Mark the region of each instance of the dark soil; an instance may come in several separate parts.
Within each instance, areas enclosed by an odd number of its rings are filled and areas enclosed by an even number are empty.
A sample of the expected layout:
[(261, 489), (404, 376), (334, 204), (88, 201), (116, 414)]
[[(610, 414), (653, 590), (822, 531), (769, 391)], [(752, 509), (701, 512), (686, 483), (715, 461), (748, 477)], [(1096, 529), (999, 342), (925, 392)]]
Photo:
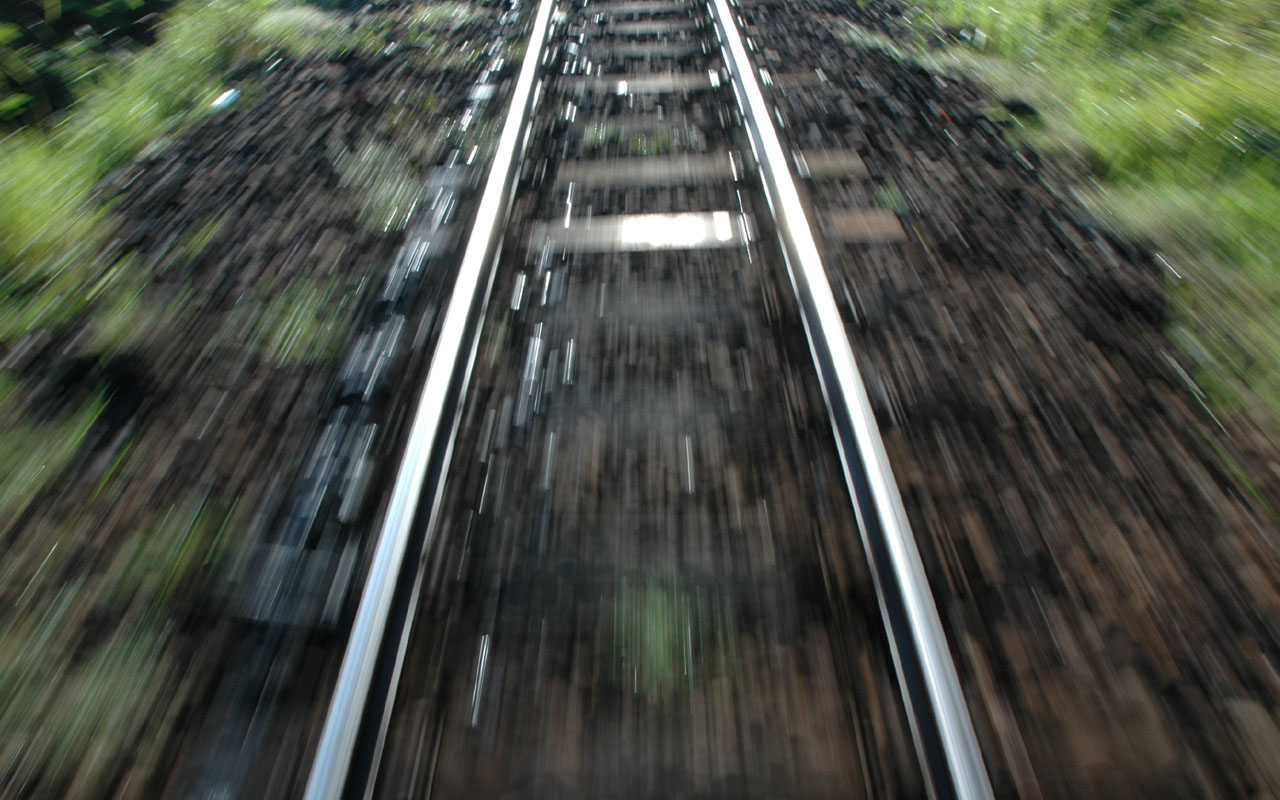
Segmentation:
[[(811, 182), (808, 192), (821, 228), (833, 210), (882, 206), (895, 210), (904, 238), (826, 244), (828, 266), (927, 567), (999, 795), (1032, 797), (1257, 797), (1280, 792), (1280, 716), (1277, 527), (1258, 497), (1276, 507), (1275, 479), (1264, 469), (1239, 468), (1273, 459), (1246, 424), (1228, 420), (1229, 436), (1199, 403), (1186, 377), (1192, 367), (1163, 333), (1166, 274), (1148, 251), (1107, 231), (1047, 185), (1065, 186), (1032, 152), (1014, 147), (982, 110), (997, 104), (980, 90), (843, 41), (832, 32), (833, 16), (893, 34), (896, 9), (886, 3), (747, 3), (748, 29), (760, 43), (760, 65), (772, 71), (787, 138), (798, 148), (855, 149), (866, 165), (866, 177)], [(1240, 476), (1249, 471), (1261, 496), (1249, 494)]]

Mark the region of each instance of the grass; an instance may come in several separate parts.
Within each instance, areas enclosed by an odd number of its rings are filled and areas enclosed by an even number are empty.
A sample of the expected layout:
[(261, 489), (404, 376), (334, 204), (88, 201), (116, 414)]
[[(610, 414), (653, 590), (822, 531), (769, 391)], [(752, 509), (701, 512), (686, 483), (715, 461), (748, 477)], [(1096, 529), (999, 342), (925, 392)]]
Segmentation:
[(63, 629), (74, 626), (74, 595), (56, 597), (48, 615), (30, 618), (0, 639), (0, 691), (13, 700), (0, 711), (0, 740), (6, 744), (13, 784), (48, 788), (61, 787), (66, 796), (99, 796), (112, 772), (118, 770), (152, 716), (151, 712), (175, 676), (164, 651), (168, 634), (151, 623), (125, 627), (94, 648), (77, 664), (60, 659), (61, 648), (53, 641)]
[[(0, 153), (0, 247), (0, 352), (33, 331), (83, 320), (107, 329), (95, 335), (101, 341), (120, 341), (120, 311), (135, 301), (138, 291), (129, 263), (107, 264), (98, 256), (110, 235), (107, 215), (94, 198), (94, 188), (108, 173), (217, 112), (210, 103), (227, 88), (223, 77), (276, 53), (294, 56), (379, 51), (386, 46), (387, 25), (348, 26), (346, 19), (291, 0), (187, 0), (169, 14), (156, 45), (138, 54), (93, 58), (80, 64), (74, 85), (82, 96), (48, 128), (27, 128), (9, 136)], [(396, 171), (366, 151), (358, 162), (344, 164), (345, 175), (370, 197), (364, 222), (383, 228), (402, 228), (414, 201), (405, 170)], [(464, 3), (438, 3), (418, 8), (409, 36), (421, 46), (443, 47), (432, 31), (455, 27), (473, 19), (477, 9)], [(212, 227), (197, 232), (185, 247), (192, 259), (218, 230)], [(446, 66), (464, 64), (468, 53), (441, 54)]]
[(244, 335), (252, 348), (270, 362), (281, 365), (311, 364), (339, 357), (339, 346), (348, 339), (350, 327), (343, 322), (347, 317), (346, 308), (354, 298), (350, 292), (344, 291), (338, 281), (311, 280), (298, 282), (277, 293), (264, 297), (251, 305), (252, 318)]
[[(410, 152), (374, 136), (368, 136), (356, 147), (351, 150), (336, 148), (331, 154), (342, 184), (356, 191), (363, 201), (358, 223), (366, 229), (376, 231), (398, 231), (406, 228), (422, 198), (423, 182), (420, 172), (416, 169)], [(438, 129), (432, 137), (434, 141), (442, 141), (442, 134)]]
[(706, 142), (705, 135), (698, 128), (686, 125), (652, 133), (644, 132), (629, 132), (624, 128), (608, 123), (595, 123), (587, 127), (583, 140), (583, 150), (594, 155), (612, 147), (621, 156), (657, 156), (688, 152), (697, 153), (705, 149)]
[(191, 497), (136, 531), (111, 552), (100, 551), (100, 563), (70, 582), (61, 578), (76, 559), (88, 557), (77, 524), (69, 525), (50, 548), (16, 553), (4, 566), (5, 586), (25, 586), (19, 601), (0, 613), (0, 743), (6, 780), (33, 788), (37, 795), (105, 796), (115, 773), (137, 756), (139, 749), (163, 747), (163, 741), (142, 742), (148, 730), (173, 721), (162, 721), (156, 712), (174, 691), (179, 678), (172, 634), (173, 621), (200, 600), (201, 592), (219, 572), (226, 549), (226, 534), (236, 509), (218, 510), (207, 498)]
[[(107, 797), (153, 778), (193, 680), (183, 676), (193, 639), (183, 628), (209, 599), (231, 546), (243, 539), (234, 497), (188, 496), (181, 487), (152, 485), (158, 454), (154, 427), (141, 426), (115, 454), (87, 450), (108, 398), (93, 395), (51, 416), (32, 406), (31, 386), (0, 369), (0, 526), (8, 537), (0, 571), (0, 745), (0, 784), (38, 796)], [(351, 19), (288, 0), (184, 0), (167, 15), (157, 43), (145, 50), (102, 52), (69, 39), (65, 44), (77, 99), (65, 110), (8, 136), (0, 147), (0, 356), (41, 332), (53, 343), (75, 342), (75, 355), (98, 356), (124, 350), (159, 330), (183, 331), (199, 303), (188, 286), (164, 301), (149, 291), (152, 270), (133, 254), (109, 258), (113, 226), (96, 188), (110, 173), (219, 114), (212, 101), (232, 87), (242, 90), (238, 106), (259, 94), (249, 76), (274, 57), (383, 53), (393, 37), (418, 49), (414, 59), (446, 70), (476, 60), (481, 47), (453, 48), (432, 31), (451, 30), (474, 19), (480, 7), (450, 3), (418, 8), (419, 18), (405, 25), (393, 14), (352, 28)], [(336, 357), (350, 334), (351, 305), (363, 284), (329, 264), (313, 279), (259, 284), (243, 297), (223, 335), (270, 365), (307, 365)], [(433, 159), (442, 131), (415, 150), (378, 143), (409, 137), (423, 123), (421, 111), (396, 101), (356, 156), (338, 166), (341, 178), (365, 203), (364, 225), (381, 230), (404, 228), (420, 190), (413, 175)], [(226, 219), (194, 219), (163, 258), (196, 270), (225, 237)], [(88, 464), (79, 484), (26, 518), (74, 467)], [(16, 52), (0, 34), (0, 57)]]
[[(941, 25), (960, 32), (959, 40), (945, 48), (888, 48), (933, 68), (976, 76), (1001, 96), (1029, 102), (1038, 112), (1019, 133), (1037, 147), (1083, 165), (1089, 178), (1080, 199), (1118, 228), (1151, 243), (1171, 267), (1170, 290), (1173, 306), (1170, 334), (1200, 365), (1196, 377), (1219, 411), (1245, 413), (1275, 434), (1280, 430), (1280, 228), (1275, 217), (1280, 205), (1280, 74), (1280, 3), (1275, 0), (990, 0), (981, 4), (958, 0), (918, 0), (910, 19), (922, 42)], [(867, 44), (878, 38), (851, 26), (849, 37)]]
[(223, 563), (226, 546), (226, 533), (235, 509), (218, 512), (207, 498), (189, 497), (181, 504), (171, 508), (158, 519), (143, 527), (115, 550), (113, 560), (106, 569), (107, 604), (122, 618), (142, 618), (161, 608), (170, 612), (178, 608), (189, 608)]
[(634, 583), (624, 578), (619, 582), (605, 628), (612, 678), (618, 686), (658, 703), (699, 682), (718, 677), (736, 678), (740, 667), (734, 612), (718, 593), (691, 589), (671, 579), (651, 576)]
[[(92, 310), (83, 290), (121, 272), (115, 264), (102, 264), (98, 256), (109, 234), (105, 213), (93, 197), (94, 186), (111, 171), (215, 112), (210, 103), (225, 89), (224, 76), (237, 68), (260, 61), (269, 54), (338, 53), (348, 49), (373, 50), (382, 43), (353, 33), (334, 16), (284, 0), (193, 0), (173, 10), (156, 45), (118, 65), (103, 65), (79, 83), (83, 96), (48, 129), (25, 129), (8, 137), (0, 157), (0, 245), (0, 347), (11, 346), (19, 337), (36, 329), (64, 324)], [(106, 300), (111, 280), (92, 296)]]
[(440, 2), (416, 6), (413, 11), (411, 20), (412, 24), (424, 30), (436, 31), (457, 29), (473, 20), (479, 14), (479, 9), (470, 3), (456, 2)]
[(0, 520), (10, 521), (18, 518), (34, 498), (70, 464), (87, 438), (104, 407), (102, 399), (96, 398), (70, 413), (62, 415), (52, 421), (36, 420), (26, 407), (25, 393), (19, 381), (0, 373), (0, 452), (6, 455), (0, 461)]
[[(110, 459), (87, 507), (61, 509), (9, 536), (0, 571), (0, 750), (0, 786), (21, 786), (33, 796), (105, 797), (114, 793), (121, 768), (144, 772), (171, 733), (182, 684), (177, 628), (202, 601), (234, 534), (234, 505), (191, 496), (157, 513), (130, 510), (142, 523), (131, 529), (103, 517), (105, 508), (120, 509), (117, 494), (152, 463), (153, 454), (131, 446)], [(182, 319), (177, 305), (155, 307), (144, 298), (150, 275), (134, 255), (105, 259), (112, 227), (94, 187), (112, 171), (220, 112), (210, 103), (228, 88), (228, 77), (275, 56), (378, 51), (387, 45), (379, 29), (350, 30), (347, 20), (284, 0), (187, 0), (167, 15), (157, 44), (141, 52), (85, 53), (72, 86), (78, 97), (67, 110), (8, 136), (0, 147), (0, 355), (36, 332), (88, 328), (79, 346), (100, 354), (126, 347), (153, 324)], [(31, 407), (30, 386), (0, 370), (0, 516), (6, 531), (81, 458), (107, 401), (96, 395), (49, 418)], [(248, 332), (265, 359), (303, 364), (331, 354), (341, 338), (335, 324), (348, 300), (335, 282), (286, 287), (255, 302)], [(172, 256), (191, 264), (217, 239), (223, 221), (211, 218), (193, 226)]]

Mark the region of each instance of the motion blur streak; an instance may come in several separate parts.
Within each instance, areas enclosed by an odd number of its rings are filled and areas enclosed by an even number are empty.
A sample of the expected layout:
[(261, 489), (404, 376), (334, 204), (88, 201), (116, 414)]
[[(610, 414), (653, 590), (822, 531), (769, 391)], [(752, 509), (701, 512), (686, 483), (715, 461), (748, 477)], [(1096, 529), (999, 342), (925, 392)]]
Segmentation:
[[(743, 38), (732, 64), (706, 0), (558, 0), (540, 53), (528, 49), (538, 4), (524, 0), (16, 0), (0, 4), (0, 789), (1, 798), (303, 797), (365, 590), (394, 589), (349, 772), (347, 793), (392, 797), (925, 797), (951, 772), (942, 746), (931, 746), (926, 675), (900, 660), (906, 615), (882, 614), (888, 547), (850, 507), (860, 465), (877, 463), (900, 531), (909, 531), (938, 614), (927, 640), (946, 640), (962, 705), (994, 796), (1071, 800), (1280, 798), (1280, 288), (1280, 16), (1271, 0), (714, 0)], [(429, 476), (394, 588), (369, 578), (407, 444), (474, 223), (502, 132), (526, 55), (537, 60), (536, 113), (522, 138), (493, 275), (467, 394), (448, 402), (440, 442), (454, 442), (450, 468)], [(879, 430), (884, 460), (832, 435), (830, 407), (844, 402), (813, 366), (818, 329), (844, 334), (865, 390), (861, 431)], [(773, 219), (792, 205), (761, 171), (761, 158), (789, 166), (821, 269), (789, 253)], [(795, 300), (823, 272), (833, 301), (820, 316)], [(774, 129), (777, 151), (747, 131), (752, 119)]]

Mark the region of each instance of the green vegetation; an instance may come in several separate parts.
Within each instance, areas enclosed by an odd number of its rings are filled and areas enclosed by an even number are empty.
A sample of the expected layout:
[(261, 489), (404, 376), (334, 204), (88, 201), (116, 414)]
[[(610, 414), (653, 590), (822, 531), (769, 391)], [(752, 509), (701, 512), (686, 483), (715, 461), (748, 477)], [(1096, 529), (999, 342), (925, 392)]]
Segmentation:
[[(101, 366), (145, 337), (146, 347), (120, 361), (165, 362), (164, 348), (208, 320), (209, 299), (193, 295), (208, 261), (236, 231), (218, 214), (176, 223), (155, 263), (117, 249), (118, 230), (102, 195), (125, 182), (112, 172), (184, 135), (232, 102), (243, 108), (267, 91), (262, 79), (280, 57), (333, 57), (391, 52), (391, 42), (414, 48), (413, 64), (459, 69), (477, 60), (483, 43), (458, 49), (438, 32), (456, 29), (487, 10), (460, 2), (352, 17), (293, 0), (19, 0), (19, 7), (0, 9), (0, 272), (0, 357), (62, 347), (88, 368), (67, 382), (99, 380), (100, 388), (55, 387), (61, 365), (37, 364), (30, 372), (0, 371), (0, 519), (8, 535), (0, 582), (0, 783), (34, 796), (104, 797), (141, 790), (157, 776), (188, 697), (207, 680), (212, 647), (202, 640), (194, 655), (188, 628), (221, 587), (230, 552), (243, 541), (250, 514), (237, 514), (238, 483), (228, 488), (226, 475), (199, 477), (217, 488), (190, 494), (156, 464), (172, 464), (175, 431), (141, 413), (121, 427)], [(273, 366), (296, 367), (338, 357), (350, 334), (351, 305), (366, 284), (342, 264), (319, 264), (311, 277), (264, 277), (239, 296), (216, 335)], [(422, 165), (434, 163), (447, 128), (423, 120), (441, 105), (441, 98), (376, 98), (382, 112), (353, 152), (331, 152), (340, 180), (360, 198), (367, 230), (403, 229), (419, 196)], [(110, 428), (113, 449), (91, 447)], [(492, 139), (497, 124), (487, 119), (477, 127)], [(93, 17), (92, 31), (79, 28), (82, 11)], [(174, 278), (153, 289), (154, 272)]]
[(24, 333), (79, 318), (106, 299), (126, 271), (118, 264), (103, 264), (97, 256), (108, 236), (105, 216), (92, 197), (94, 187), (108, 172), (136, 157), (143, 150), (217, 112), (211, 102), (226, 89), (222, 76), (239, 67), (259, 61), (271, 53), (339, 52), (350, 47), (373, 48), (377, 43), (353, 40), (344, 24), (323, 13), (280, 0), (237, 0), (233, 2), (191, 2), (176, 9), (165, 24), (159, 44), (120, 64), (101, 66), (79, 83), (85, 95), (47, 131), (27, 128), (10, 137), (0, 159), (0, 249), (0, 347), (11, 344)]
[[(215, 511), (207, 498), (191, 497), (130, 536), (89, 573), (67, 583), (63, 578), (76, 561), (91, 556), (82, 521), (68, 526), (52, 544), (12, 551), (0, 573), (4, 586), (24, 586), (21, 597), (0, 616), (0, 738), (10, 758), (5, 777), (20, 785), (34, 786), (50, 795), (101, 796), (113, 774), (139, 755), (141, 735), (164, 720), (155, 711), (176, 691), (179, 676), (171, 646), (173, 621), (194, 605), (220, 569), (225, 553), (225, 534), (235, 510)], [(164, 748), (161, 741), (149, 744), (152, 754)]]
[(419, 6), (414, 9), (411, 20), (412, 24), (424, 30), (437, 31), (454, 29), (474, 19), (478, 12), (477, 7), (469, 3), (459, 2), (439, 2)]
[[(0, 370), (0, 519), (10, 531), (0, 573), (0, 732), (0, 780), (36, 796), (111, 797), (124, 769), (135, 790), (154, 773), (189, 687), (181, 628), (218, 580), (236, 531), (234, 498), (178, 496), (172, 487), (120, 501), (126, 486), (147, 485), (160, 454), (149, 435), (133, 432), (117, 453), (88, 448), (110, 399), (100, 393), (69, 392), (74, 399), (54, 413), (16, 374)], [(395, 27), (389, 19), (354, 28), (346, 18), (289, 0), (184, 0), (163, 17), (155, 45), (139, 50), (136, 39), (109, 47), (92, 37), (60, 31), (40, 44), (0, 18), (0, 123), (5, 139), (0, 151), (0, 356), (31, 342), (75, 342), (75, 355), (101, 356), (125, 348), (158, 325), (181, 331), (197, 305), (188, 289), (164, 301), (147, 296), (152, 272), (135, 254), (106, 258), (114, 227), (96, 187), (113, 171), (222, 111), (214, 101), (234, 84), (244, 105), (256, 92), (250, 76), (273, 57), (381, 52)], [(292, 365), (335, 357), (344, 338), (351, 281), (330, 278), (251, 288), (230, 338), (276, 364)], [(385, 167), (345, 173), (383, 225), (390, 208), (400, 220), (409, 194), (401, 181), (389, 186)], [(224, 235), (223, 218), (193, 221), (163, 258), (170, 267), (196, 266)], [(82, 468), (98, 486), (70, 484), (60, 502), (32, 506), (38, 497), (49, 498), (71, 470)], [(452, 25), (468, 7), (452, 4), (421, 27)], [(74, 19), (84, 4), (40, 0), (40, 8), (60, 4), (63, 20)], [(43, 88), (54, 84), (70, 93), (61, 103)], [(102, 20), (116, 13), (117, 0), (104, 0)], [(149, 7), (136, 0), (121, 0), (138, 16)], [(446, 50), (423, 34), (416, 46)], [(470, 51), (445, 54), (459, 64), (473, 55)]]
[(342, 322), (345, 318), (345, 308), (353, 298), (335, 281), (302, 281), (277, 293), (265, 295), (258, 303), (246, 306), (254, 316), (246, 327), (239, 328), (240, 334), (246, 338), (251, 347), (271, 362), (284, 365), (313, 363), (340, 356), (338, 348), (347, 337), (350, 328)]
[[(1123, 230), (1150, 241), (1171, 267), (1172, 335), (1200, 364), (1199, 382), (1219, 410), (1242, 411), (1276, 432), (1280, 425), (1280, 223), (1280, 5), (1274, 0), (916, 0), (919, 10), (910, 17), (922, 43), (942, 24), (961, 33), (950, 47), (919, 49), (909, 54), (933, 67), (974, 74), (1003, 97), (1020, 99), (1037, 109), (1021, 133), (1039, 148), (1076, 160), (1092, 179), (1080, 193), (1084, 201)], [(851, 39), (875, 38), (851, 27)]]
[(650, 132), (636, 132), (610, 123), (596, 123), (587, 127), (583, 140), (584, 152), (595, 154), (608, 150), (614, 151), (620, 156), (668, 155), (674, 153), (693, 153), (702, 152), (706, 145), (705, 133), (692, 125), (682, 125), (666, 130)]
[(876, 204), (880, 207), (888, 209), (898, 214), (903, 214), (907, 212), (907, 204), (898, 186), (890, 180), (874, 190), (874, 197)]
[[(212, 101), (227, 89), (223, 77), (272, 55), (340, 54), (347, 51), (375, 52), (384, 48), (389, 24), (352, 27), (335, 15), (289, 0), (191, 0), (176, 7), (162, 25), (159, 43), (137, 54), (104, 54), (75, 41), (66, 47), (82, 50), (68, 84), (81, 97), (46, 128), (26, 128), (8, 137), (0, 156), (0, 248), (0, 350), (29, 331), (80, 319), (104, 302), (122, 303), (112, 294), (127, 272), (96, 257), (109, 237), (105, 215), (93, 198), (94, 187), (109, 172), (218, 111)], [(399, 228), (409, 208), (402, 180), (392, 187), (377, 182), (391, 173), (365, 159), (356, 181), (371, 194), (369, 218), (386, 213)], [(423, 6), (409, 33), (424, 47), (432, 30), (459, 25), (471, 19), (476, 9), (460, 2)], [(15, 25), (0, 25), (0, 60), (32, 55), (1, 44), (17, 37)], [(188, 244), (193, 256), (202, 244), (198, 237)], [(450, 53), (451, 63), (465, 61), (466, 54)], [(137, 288), (130, 286), (125, 298), (135, 297)]]
[(99, 397), (72, 413), (61, 416), (50, 422), (36, 419), (25, 406), (21, 384), (0, 373), (0, 452), (6, 455), (0, 461), (0, 519), (8, 521), (16, 519), (40, 490), (56, 479), (75, 456), (103, 409), (103, 402)]
[(106, 570), (107, 604), (112, 612), (127, 618), (143, 618), (159, 609), (169, 610), (188, 609), (213, 578), (213, 572), (221, 566), (226, 548), (225, 534), (234, 511), (216, 512), (207, 499), (191, 497), (136, 533), (114, 550), (114, 558)]
[(193, 232), (189, 234), (179, 253), (179, 261), (185, 265), (189, 265), (196, 261), (205, 251), (222, 228), (226, 220), (222, 217), (217, 216), (207, 220)]
[(29, 615), (0, 634), (0, 694), (13, 701), (0, 708), (0, 741), (8, 743), (15, 760), (5, 772), (14, 785), (59, 787), (69, 796), (99, 796), (111, 772), (118, 770), (152, 716), (156, 704), (175, 677), (164, 650), (168, 636), (153, 623), (124, 626), (105, 641), (90, 648), (82, 660), (70, 664), (62, 654), (72, 643), (62, 641), (68, 630), (77, 630), (77, 603), (84, 586), (75, 586), (51, 599), (45, 615)]
[[(402, 230), (408, 225), (421, 198), (422, 184), (413, 163), (412, 154), (403, 148), (394, 146), (375, 135), (369, 135), (353, 149), (336, 149), (329, 152), (343, 185), (355, 190), (363, 200), (359, 222), (365, 229), (377, 231)], [(433, 152), (444, 137), (444, 131), (438, 128), (428, 134), (432, 143), (427, 149)]]
[(638, 583), (622, 580), (609, 610), (606, 630), (611, 677), (621, 688), (641, 694), (653, 701), (663, 701), (684, 689), (713, 678), (737, 676), (740, 658), (734, 614), (728, 603), (714, 592), (694, 590), (673, 580), (650, 577)]
[(0, 8), (0, 125), (36, 122), (64, 106), (73, 98), (72, 84), (107, 62), (107, 42), (115, 49), (127, 49), (152, 41), (156, 13), (168, 7), (173, 0), (17, 0)]

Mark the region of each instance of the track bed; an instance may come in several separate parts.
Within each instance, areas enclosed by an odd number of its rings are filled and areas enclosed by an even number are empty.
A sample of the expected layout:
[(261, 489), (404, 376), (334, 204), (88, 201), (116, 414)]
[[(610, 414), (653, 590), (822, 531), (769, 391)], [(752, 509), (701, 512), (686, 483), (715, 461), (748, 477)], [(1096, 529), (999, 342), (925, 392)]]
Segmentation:
[(565, 20), (534, 127), (464, 410), (381, 763), (377, 795), (384, 797), (911, 797), (925, 794), (858, 532), (802, 323), (744, 131), (704, 7), (686, 3), (591, 3)]

